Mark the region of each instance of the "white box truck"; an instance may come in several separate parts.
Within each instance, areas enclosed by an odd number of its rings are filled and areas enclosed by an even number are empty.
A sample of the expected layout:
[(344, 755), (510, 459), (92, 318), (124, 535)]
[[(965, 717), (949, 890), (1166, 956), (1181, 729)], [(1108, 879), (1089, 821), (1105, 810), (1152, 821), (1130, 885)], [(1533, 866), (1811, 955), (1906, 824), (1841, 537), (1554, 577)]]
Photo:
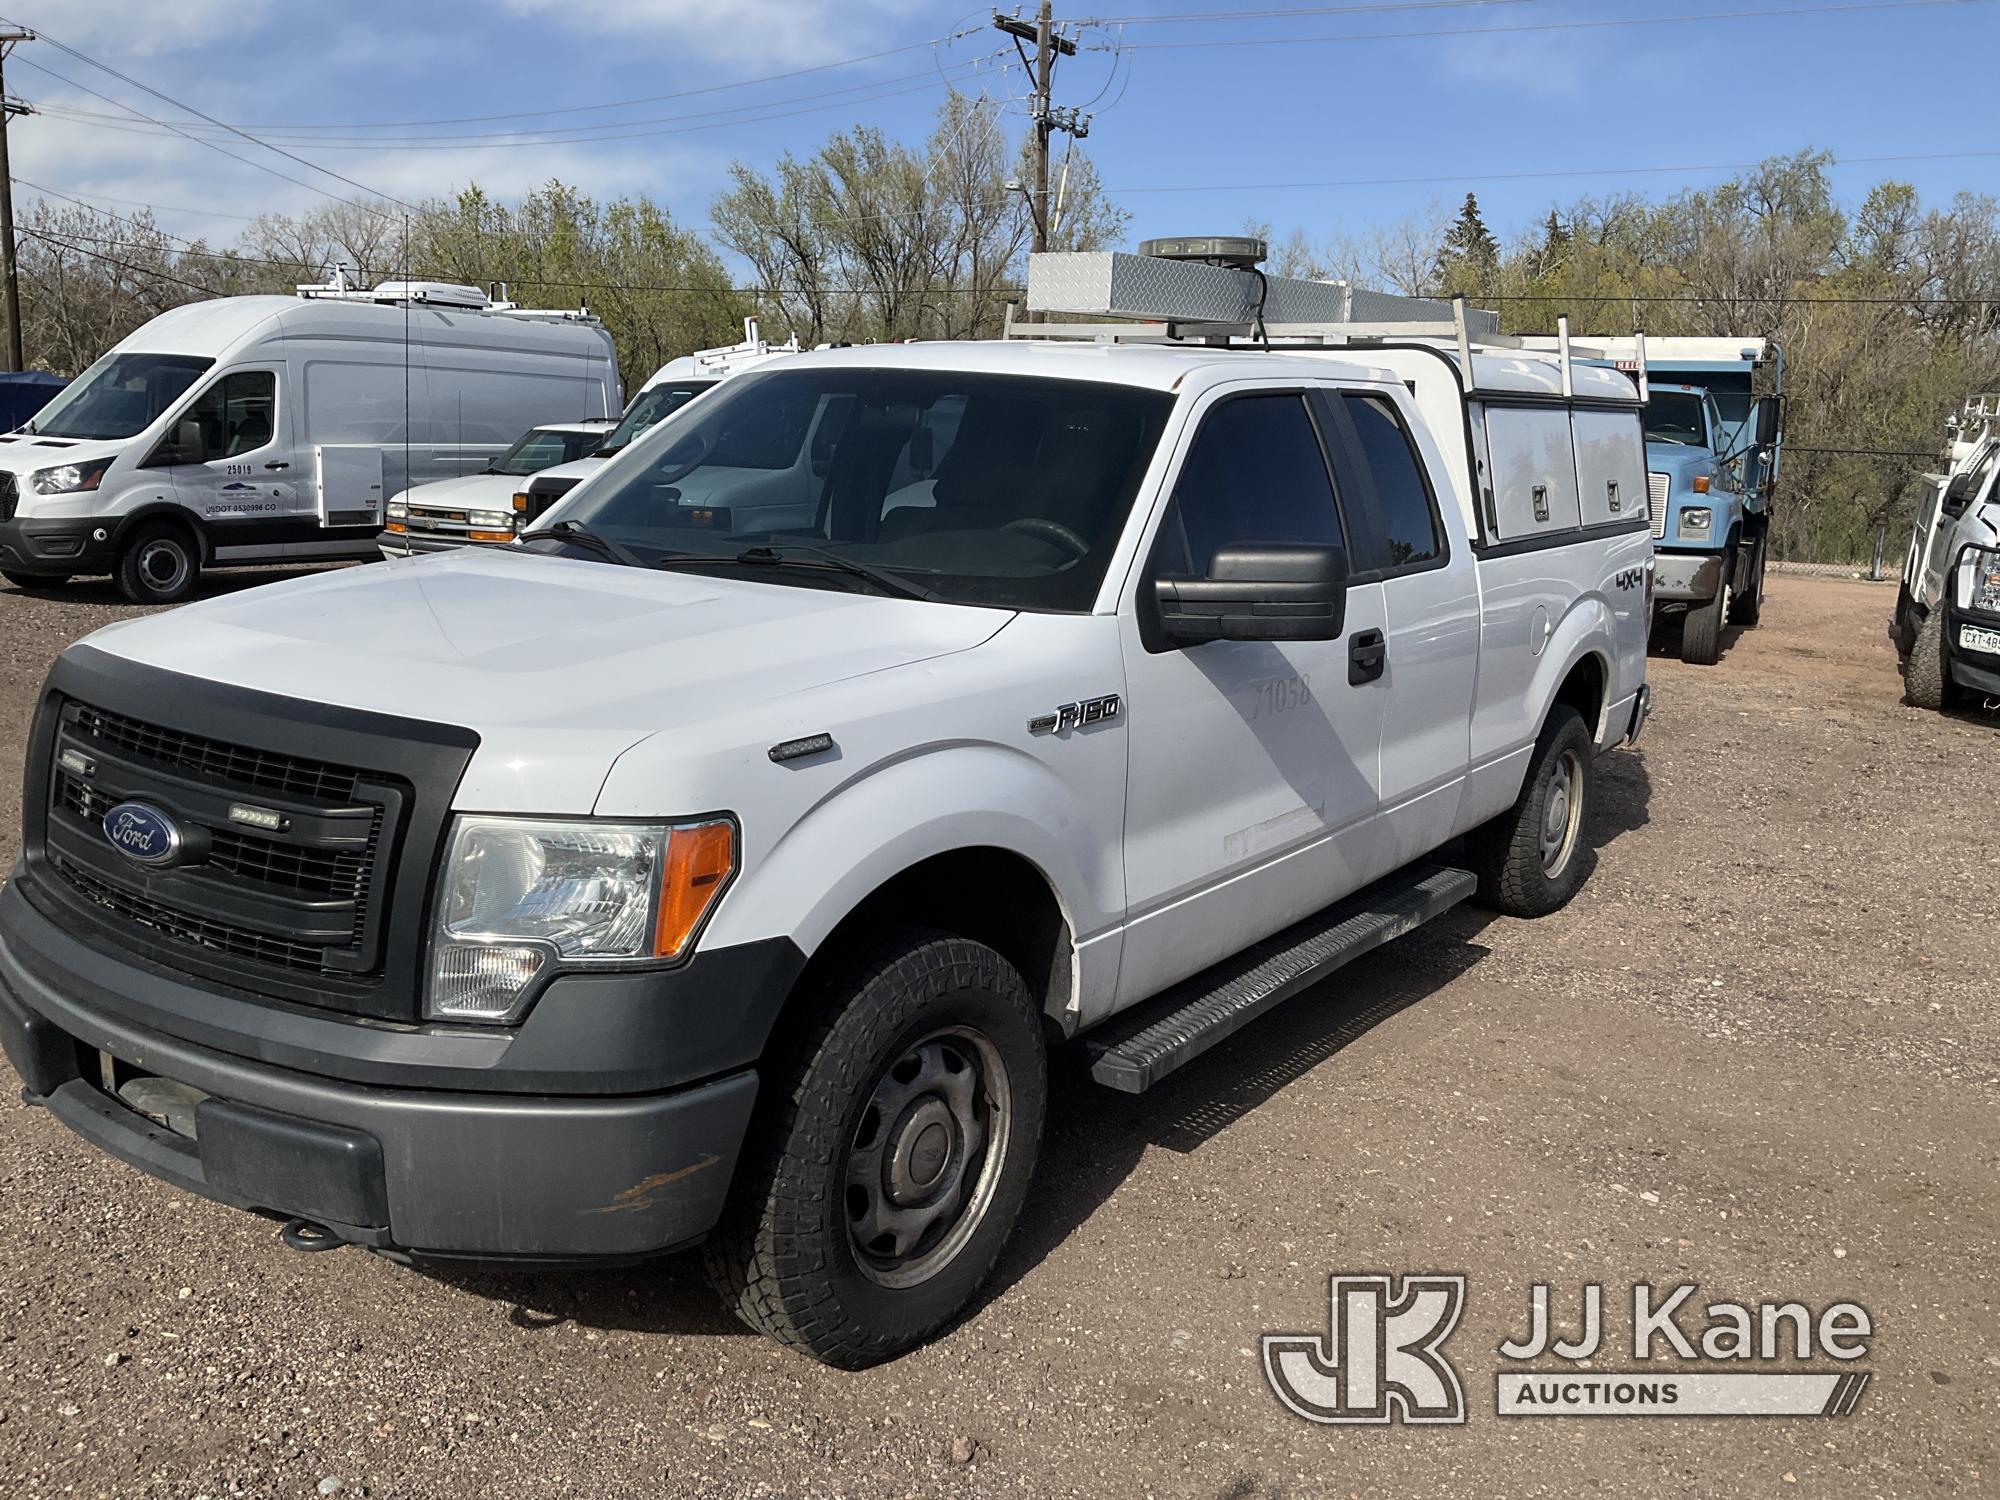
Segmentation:
[[(1301, 355), (1208, 345), (1198, 331), (1155, 348), (989, 341), (814, 350), (726, 383), (622, 452), (514, 545), (290, 581), (108, 628), (58, 658), (29, 736), (22, 859), (0, 893), (0, 1037), (28, 1098), (100, 1148), (195, 1193), (286, 1217), (295, 1247), (358, 1244), (392, 1255), (583, 1261), (655, 1255), (706, 1240), (710, 1274), (746, 1322), (840, 1366), (886, 1359), (949, 1326), (987, 1278), (1030, 1195), (1057, 1043), (1077, 1046), (1101, 1085), (1141, 1091), (1350, 960), (1477, 893), (1504, 912), (1533, 917), (1568, 902), (1590, 872), (1597, 756), (1636, 737), (1645, 718), (1650, 536), (1638, 391), (1617, 371), (1411, 344)], [(772, 525), (768, 482), (810, 460), (821, 504)]]
[(398, 280), (364, 291), (339, 286), (301, 288), (298, 297), (246, 296), (192, 303), (163, 313), (117, 344), (20, 430), (0, 437), (0, 575), (21, 588), (48, 587), (79, 574), (111, 574), (134, 602), (164, 604), (186, 597), (204, 567), (373, 557), (388, 495), (416, 484), (471, 474), (487, 465), (532, 424), (616, 414), (623, 394), (609, 334), (587, 313), (528, 310), (491, 302), (476, 288)]
[(1950, 422), (1941, 471), (1925, 475), (1899, 595), (1888, 631), (1901, 659), (1907, 704), (1936, 710), (2000, 705), (2000, 393), (1970, 397)]

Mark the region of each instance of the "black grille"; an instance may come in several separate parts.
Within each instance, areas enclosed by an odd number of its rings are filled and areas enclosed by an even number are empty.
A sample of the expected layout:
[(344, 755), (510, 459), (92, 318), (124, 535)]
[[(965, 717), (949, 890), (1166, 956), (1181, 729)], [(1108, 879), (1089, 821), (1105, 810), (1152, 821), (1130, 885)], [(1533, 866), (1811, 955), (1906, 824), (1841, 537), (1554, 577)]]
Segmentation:
[(79, 704), (74, 717), (74, 730), (111, 748), (192, 772), (201, 777), (338, 802), (353, 801), (362, 773), (353, 768), (260, 751), (146, 723), (112, 712)]
[(0, 471), (0, 522), (10, 521), (15, 518), (18, 505), (18, 482), (16, 476), (10, 472)]
[(215, 831), (206, 863), (226, 870), (237, 877), (306, 893), (360, 902), (366, 896), (381, 819), (378, 811), (366, 851), (335, 852), (295, 847), (260, 837)]
[(193, 944), (240, 959), (314, 973), (324, 972), (324, 948), (299, 943), (175, 909), (100, 880), (58, 855), (53, 862), (62, 878), (85, 899), (128, 920), (185, 943)]

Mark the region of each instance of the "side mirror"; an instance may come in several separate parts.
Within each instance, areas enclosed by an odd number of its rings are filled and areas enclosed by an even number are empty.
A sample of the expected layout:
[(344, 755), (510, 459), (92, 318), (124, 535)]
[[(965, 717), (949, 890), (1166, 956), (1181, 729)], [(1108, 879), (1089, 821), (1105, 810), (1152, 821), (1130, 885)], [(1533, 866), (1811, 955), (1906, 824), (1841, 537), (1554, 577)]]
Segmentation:
[(199, 421), (185, 420), (177, 425), (169, 450), (170, 461), (179, 464), (192, 464), (206, 462), (210, 456), (205, 431)]
[(1782, 397), (1771, 396), (1759, 400), (1757, 407), (1755, 446), (1768, 449), (1775, 445), (1780, 435), (1782, 424)]
[(1973, 486), (1974, 476), (1969, 472), (1961, 472), (1951, 479), (1943, 496), (1942, 507), (1946, 513), (1955, 517), (1963, 513), (1973, 498)]
[(1339, 546), (1248, 543), (1225, 547), (1214, 554), (1207, 579), (1161, 578), (1153, 585), (1165, 639), (1179, 646), (1216, 640), (1321, 641), (1337, 639), (1343, 632), (1349, 569), (1344, 551)]

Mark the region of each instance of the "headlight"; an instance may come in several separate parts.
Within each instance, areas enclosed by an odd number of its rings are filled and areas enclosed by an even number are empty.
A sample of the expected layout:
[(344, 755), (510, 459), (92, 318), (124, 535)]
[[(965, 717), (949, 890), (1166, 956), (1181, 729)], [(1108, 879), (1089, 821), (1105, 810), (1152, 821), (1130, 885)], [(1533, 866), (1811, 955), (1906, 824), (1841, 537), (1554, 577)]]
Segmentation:
[(516, 1018), (536, 979), (551, 966), (679, 959), (684, 956), (735, 868), (735, 828), (727, 819), (675, 825), (551, 821), (469, 816), (456, 819), (447, 848), (432, 938), (426, 1014), (440, 1020), (508, 1021)]
[(505, 530), (511, 532), (514, 525), (514, 518), (511, 512), (483, 510), (469, 513), (469, 524), (472, 528), (482, 530)]
[(67, 464), (36, 471), (30, 477), (30, 487), (39, 494), (48, 495), (94, 491), (98, 489), (111, 463), (109, 458), (81, 464)]
[(1961, 551), (1956, 592), (1960, 607), (1985, 613), (2000, 614), (2000, 550), (1968, 546)]
[(397, 519), (406, 518), (408, 513), (408, 502), (404, 497), (399, 496), (388, 501), (386, 508), (387, 517)]
[(1680, 513), (1679, 530), (1682, 535), (1688, 537), (1705, 537), (1709, 534), (1712, 524), (1712, 512), (1711, 508), (1684, 508)]

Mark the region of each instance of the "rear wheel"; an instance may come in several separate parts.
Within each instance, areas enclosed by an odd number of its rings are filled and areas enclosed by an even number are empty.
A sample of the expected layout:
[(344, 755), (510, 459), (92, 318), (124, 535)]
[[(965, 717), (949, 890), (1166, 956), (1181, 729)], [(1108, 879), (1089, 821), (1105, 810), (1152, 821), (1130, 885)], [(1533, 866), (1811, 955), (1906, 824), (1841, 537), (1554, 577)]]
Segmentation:
[(1719, 660), (1722, 630), (1729, 597), (1728, 581), (1732, 562), (1726, 558), (1715, 597), (1690, 608), (1684, 620), (1681, 653), (1683, 662), (1695, 665), (1713, 665)]
[(1754, 627), (1759, 623), (1764, 593), (1768, 540), (1767, 535), (1759, 534), (1752, 545), (1754, 550), (1748, 573), (1748, 587), (1732, 596), (1728, 608), (1729, 623), (1744, 628)]
[(162, 605), (178, 602), (190, 593), (199, 576), (201, 565), (199, 549), (191, 535), (181, 527), (157, 522), (138, 526), (119, 551), (116, 578), (122, 594), (136, 604)]
[(1945, 636), (1945, 609), (1941, 600), (1919, 626), (1909, 655), (1904, 666), (1904, 700), (1907, 705), (1934, 710), (1941, 710), (1955, 707), (1963, 696), (1950, 677)]
[(1048, 1083), (1039, 1009), (1013, 966), (984, 945), (929, 931), (909, 933), (852, 967), (827, 988), (827, 1016), (768, 1082), (770, 1105), (760, 1109), (729, 1206), (705, 1253), (710, 1278), (740, 1319), (776, 1340), (836, 1366), (860, 1367), (896, 1356), (934, 1336), (962, 1312), (992, 1269), (1023, 1205), (1039, 1146)]
[(24, 591), (32, 592), (59, 587), (69, 582), (72, 575), (67, 574), (53, 575), (30, 575), (8, 570), (0, 570), (0, 578)]
[(1565, 703), (1554, 707), (1537, 743), (1522, 792), (1514, 806), (1470, 835), (1467, 848), (1482, 902), (1506, 914), (1521, 917), (1543, 916), (1569, 903), (1588, 876), (1591, 858), (1582, 836), (1593, 777), (1595, 747), (1582, 717)]

